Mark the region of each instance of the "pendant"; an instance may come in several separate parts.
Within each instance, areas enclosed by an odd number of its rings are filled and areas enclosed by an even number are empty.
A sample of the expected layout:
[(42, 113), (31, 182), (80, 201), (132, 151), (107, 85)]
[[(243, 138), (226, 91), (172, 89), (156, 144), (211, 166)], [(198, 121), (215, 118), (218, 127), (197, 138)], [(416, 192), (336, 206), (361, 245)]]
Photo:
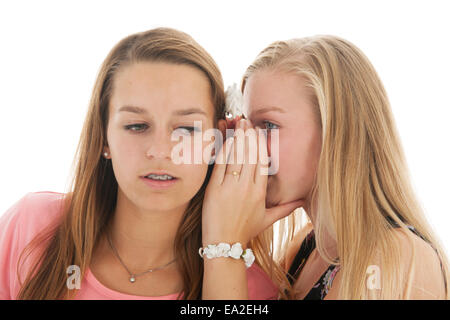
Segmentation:
[(132, 275), (129, 280), (130, 280), (131, 283), (134, 283), (136, 280), (134, 275)]

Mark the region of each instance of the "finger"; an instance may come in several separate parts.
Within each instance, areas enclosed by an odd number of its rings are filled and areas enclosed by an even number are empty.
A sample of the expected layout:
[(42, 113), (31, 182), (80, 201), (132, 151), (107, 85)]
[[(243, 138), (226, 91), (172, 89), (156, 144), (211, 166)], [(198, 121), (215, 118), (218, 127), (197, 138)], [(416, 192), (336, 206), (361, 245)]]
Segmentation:
[(242, 120), (244, 121), (245, 137), (245, 147), (244, 162), (242, 166), (241, 171), (240, 180), (247, 181), (254, 183), (254, 175), (255, 169), (257, 162), (258, 145), (257, 136), (256, 132), (251, 123), (247, 120)]
[(215, 163), (212, 174), (211, 173), (210, 183), (222, 184), (224, 179), (224, 176), (226, 171), (227, 163), (226, 159), (227, 159), (232, 149), (233, 140), (234, 140), (232, 136), (225, 141), (216, 158)]
[(265, 190), (267, 186), (268, 174), (268, 163), (269, 165), (267, 146), (267, 140), (264, 131), (257, 127), (258, 145), (258, 159), (254, 174), (254, 179), (255, 183)]
[(245, 137), (243, 129), (242, 130), (243, 122), (238, 122), (233, 138), (233, 144), (231, 148), (229, 156), (227, 160), (227, 166), (223, 183), (227, 181), (232, 181), (234, 182), (239, 181), (240, 176), (242, 167), (244, 152), (244, 147)]
[(266, 212), (264, 220), (264, 229), (265, 229), (273, 224), (277, 221), (287, 216), (291, 213), (296, 209), (301, 207), (305, 204), (305, 200), (297, 200), (291, 202), (273, 207), (269, 209), (266, 209)]

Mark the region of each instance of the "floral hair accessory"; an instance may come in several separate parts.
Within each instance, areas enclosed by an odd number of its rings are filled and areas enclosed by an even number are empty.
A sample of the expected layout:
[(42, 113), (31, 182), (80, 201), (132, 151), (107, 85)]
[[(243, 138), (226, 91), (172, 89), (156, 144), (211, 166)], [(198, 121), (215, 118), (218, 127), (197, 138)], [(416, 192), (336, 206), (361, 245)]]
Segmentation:
[(228, 87), (225, 93), (226, 95), (225, 108), (227, 115), (227, 117), (232, 118), (234, 118), (243, 114), (243, 96), (241, 92), (238, 88), (236, 83), (232, 84), (234, 85), (228, 86)]

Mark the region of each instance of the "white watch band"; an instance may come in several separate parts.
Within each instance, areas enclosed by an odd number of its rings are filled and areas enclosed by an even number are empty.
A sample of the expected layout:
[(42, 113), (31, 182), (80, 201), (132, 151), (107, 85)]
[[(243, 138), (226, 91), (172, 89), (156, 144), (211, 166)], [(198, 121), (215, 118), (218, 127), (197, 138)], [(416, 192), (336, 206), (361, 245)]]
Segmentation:
[(208, 245), (207, 247), (199, 249), (199, 254), (203, 259), (205, 256), (209, 259), (221, 257), (230, 257), (236, 259), (243, 259), (247, 268), (249, 268), (253, 263), (255, 259), (253, 252), (250, 248), (243, 250), (241, 243), (237, 242), (231, 246), (230, 244), (226, 243), (220, 243), (217, 245)]

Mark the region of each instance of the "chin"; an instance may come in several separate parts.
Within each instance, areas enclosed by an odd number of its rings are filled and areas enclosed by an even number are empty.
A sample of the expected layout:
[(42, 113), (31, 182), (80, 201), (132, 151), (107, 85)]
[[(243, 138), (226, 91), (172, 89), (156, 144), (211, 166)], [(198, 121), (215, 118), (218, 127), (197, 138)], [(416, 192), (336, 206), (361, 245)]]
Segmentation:
[(154, 212), (163, 211), (170, 211), (175, 209), (181, 205), (174, 203), (160, 203), (155, 205), (155, 203), (150, 203), (152, 204), (146, 203), (145, 203), (142, 208), (146, 211), (150, 211), (151, 212), (156, 211)]

